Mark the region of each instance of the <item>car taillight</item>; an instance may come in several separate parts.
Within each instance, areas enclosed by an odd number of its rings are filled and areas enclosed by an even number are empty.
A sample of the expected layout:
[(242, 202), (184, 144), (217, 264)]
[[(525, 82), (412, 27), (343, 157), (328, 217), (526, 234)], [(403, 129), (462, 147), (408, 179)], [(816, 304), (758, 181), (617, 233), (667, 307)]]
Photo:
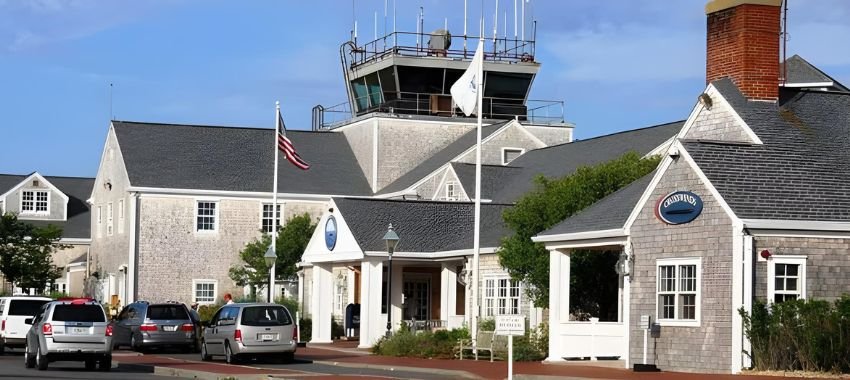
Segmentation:
[(298, 342), (298, 329), (296, 325), (293, 329), (292, 338), (292, 339), (294, 342)]
[(52, 335), (53, 333), (52, 329), (52, 325), (49, 323), (44, 323), (42, 327), (42, 331), (44, 335)]
[(2, 320), (2, 322), (0, 322), (0, 331), (5, 331), (6, 320)]
[(181, 327), (181, 331), (186, 332), (192, 332), (194, 331), (194, 327), (193, 324), (183, 324)]
[(140, 331), (146, 332), (157, 331), (157, 326), (154, 324), (143, 324), (139, 326)]
[(113, 334), (113, 326), (111, 325), (107, 325), (105, 333), (105, 336), (112, 336)]
[(241, 330), (237, 329), (234, 333), (234, 340), (235, 340), (240, 343), (242, 343), (242, 335)]

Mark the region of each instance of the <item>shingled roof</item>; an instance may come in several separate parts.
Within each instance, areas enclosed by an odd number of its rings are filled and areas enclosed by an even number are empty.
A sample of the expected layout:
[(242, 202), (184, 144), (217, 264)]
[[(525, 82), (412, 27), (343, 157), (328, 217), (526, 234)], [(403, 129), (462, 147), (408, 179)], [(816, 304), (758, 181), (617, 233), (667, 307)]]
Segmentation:
[(739, 218), (746, 219), (771, 219), (837, 221), (850, 221), (850, 113), (850, 93), (802, 90), (782, 103), (747, 101), (730, 80), (725, 79), (712, 83), (764, 144), (760, 145), (744, 145), (689, 141), (682, 144)]
[(780, 72), (786, 75), (785, 83), (790, 86), (803, 84), (824, 83), (832, 83), (832, 89), (842, 91), (849, 91), (846, 87), (801, 57), (795, 54), (784, 62), (780, 67)]
[[(612, 160), (630, 151), (635, 151), (642, 155), (647, 154), (677, 134), (683, 125), (683, 120), (650, 127), (626, 131), (530, 151), (511, 162), (511, 166), (522, 168), (509, 179), (498, 186), (499, 190), (493, 194), (492, 201), (500, 203), (512, 203), (532, 189), (534, 185), (533, 178), (538, 175), (549, 177), (561, 177), (573, 173), (581, 166), (594, 165)], [(488, 198), (488, 194), (484, 193), (484, 198)]]
[[(520, 172), (521, 168), (510, 166), (488, 165), (482, 165), (482, 181), (481, 186), (483, 195), (481, 199), (487, 199), (499, 190), (500, 187), (513, 176)], [(472, 199), (475, 197), (475, 164), (459, 163), (452, 163), (452, 167), (467, 195)]]
[[(367, 251), (384, 251), (387, 247), (382, 239), (387, 229), (388, 224), (392, 224), (400, 237), (396, 251), (401, 252), (414, 252), (425, 253), (460, 250), (473, 248), (473, 228), (474, 204), (463, 202), (414, 201), (353, 198), (334, 198), (333, 200), (362, 250)], [(502, 212), (510, 206), (498, 204), (482, 204), (481, 233), (481, 247), (497, 247), (501, 238), (510, 234), (502, 220)]]
[[(273, 152), (274, 129), (164, 124), (123, 121), (112, 121), (132, 186), (143, 187), (259, 192), (271, 192), (274, 159)], [(343, 134), (339, 133), (290, 130), (286, 133), (301, 155), (312, 167), (304, 172), (280, 157), (278, 191), (282, 193), (371, 195), (372, 191)]]
[[(90, 209), (86, 201), (91, 195), (95, 179), (93, 178), (50, 176), (43, 177), (68, 197), (67, 216), (67, 221), (41, 221), (27, 220), (25, 221), (37, 226), (51, 224), (63, 229), (63, 238), (90, 239), (91, 219)], [(0, 174), (0, 195), (21, 183), (31, 175), (16, 175)]]

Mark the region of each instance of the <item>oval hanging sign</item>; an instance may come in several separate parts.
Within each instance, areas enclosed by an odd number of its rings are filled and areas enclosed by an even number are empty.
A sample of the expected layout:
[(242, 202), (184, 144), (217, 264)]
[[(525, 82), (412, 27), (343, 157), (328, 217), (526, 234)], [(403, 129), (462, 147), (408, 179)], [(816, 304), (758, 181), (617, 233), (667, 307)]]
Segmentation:
[(334, 216), (331, 215), (326, 222), (325, 227), (325, 240), (326, 246), (331, 252), (335, 247), (337, 239), (337, 227), (336, 222)]
[(700, 197), (693, 192), (685, 191), (675, 191), (661, 198), (657, 203), (655, 213), (657, 218), (666, 223), (672, 225), (688, 223), (697, 218), (700, 214), (703, 208), (703, 203)]

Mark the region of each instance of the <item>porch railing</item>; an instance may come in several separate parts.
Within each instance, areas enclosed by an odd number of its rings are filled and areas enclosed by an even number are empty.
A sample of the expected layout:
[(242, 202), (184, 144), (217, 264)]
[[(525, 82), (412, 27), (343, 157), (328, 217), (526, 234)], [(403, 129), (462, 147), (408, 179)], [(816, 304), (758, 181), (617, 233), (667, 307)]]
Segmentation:
[(618, 358), (626, 357), (626, 349), (625, 344), (626, 340), (624, 324), (620, 322), (599, 322), (599, 318), (590, 318), (590, 321), (573, 321), (560, 323), (557, 339), (559, 339), (560, 357), (569, 358)]

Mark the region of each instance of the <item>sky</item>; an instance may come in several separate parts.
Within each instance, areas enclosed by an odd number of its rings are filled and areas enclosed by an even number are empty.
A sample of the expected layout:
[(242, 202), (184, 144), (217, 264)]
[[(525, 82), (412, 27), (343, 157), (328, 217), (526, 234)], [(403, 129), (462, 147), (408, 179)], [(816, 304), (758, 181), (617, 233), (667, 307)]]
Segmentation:
[[(383, 7), (388, 4), (388, 29), (392, 29), (394, 3), (398, 31), (415, 31), (419, 7), (424, 8), (426, 32), (447, 25), (454, 35), (463, 34), (463, 0), (323, 0), (301, 1), (267, 0), (235, 1), (213, 0), (0, 0), (0, 173), (25, 174), (35, 171), (48, 175), (95, 177), (110, 119), (157, 122), (274, 128), (274, 102), (279, 100), (289, 129), (310, 129), (312, 107), (318, 104), (329, 106), (346, 101), (338, 47), (348, 39), (356, 19), (360, 40), (374, 38), (374, 16), (378, 12), (378, 34), (384, 34)], [(527, 34), (532, 20), (537, 21), (537, 59), (542, 65), (529, 98), (564, 101), (565, 119), (576, 124), (575, 137), (582, 139), (686, 118), (705, 85), (705, 0), (592, 0), (580, 1), (531, 0), (526, 2)], [(850, 0), (789, 0), (788, 55), (799, 54), (844, 84), (850, 84), (850, 52), (845, 48), (850, 29)], [(471, 1), (468, 9), (469, 25), (476, 25), (483, 9), (487, 31), (492, 31), (497, 0)], [(508, 19), (508, 35), (513, 35), (513, 0), (499, 2), (499, 35), (503, 34), (505, 11)]]

